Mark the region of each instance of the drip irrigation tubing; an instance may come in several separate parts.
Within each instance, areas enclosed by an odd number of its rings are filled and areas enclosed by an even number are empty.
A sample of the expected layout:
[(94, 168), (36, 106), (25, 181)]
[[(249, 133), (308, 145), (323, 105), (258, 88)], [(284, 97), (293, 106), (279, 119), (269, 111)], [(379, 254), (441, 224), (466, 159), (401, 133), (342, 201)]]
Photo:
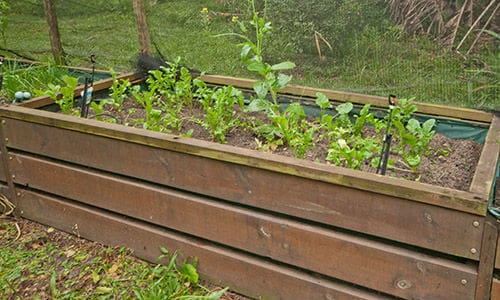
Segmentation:
[(28, 56), (25, 55), (18, 52), (18, 50), (7, 49), (2, 47), (0, 47), (0, 51), (3, 51), (11, 53), (15, 55), (24, 59), (31, 60), (36, 60), (35, 58)]

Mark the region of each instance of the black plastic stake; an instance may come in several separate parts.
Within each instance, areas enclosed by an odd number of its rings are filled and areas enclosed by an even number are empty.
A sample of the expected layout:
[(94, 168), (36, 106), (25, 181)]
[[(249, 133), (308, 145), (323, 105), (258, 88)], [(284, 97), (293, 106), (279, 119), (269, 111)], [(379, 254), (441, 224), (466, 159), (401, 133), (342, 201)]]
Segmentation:
[(392, 140), (391, 125), (392, 127), (392, 113), (394, 108), (396, 96), (394, 95), (389, 95), (388, 98), (389, 108), (389, 112), (388, 110), (389, 116), (387, 122), (385, 133), (383, 140), (383, 144), (377, 169), (377, 174), (385, 175), (386, 174), (390, 153), (390, 148)]
[(84, 90), (81, 94), (82, 101), (81, 106), (80, 117), (86, 118), (88, 117), (89, 107), (92, 100), (93, 86), (94, 82), (95, 70), (96, 56), (93, 54), (89, 56), (89, 57), (92, 64), (92, 74), (90, 78), (88, 77), (85, 78)]

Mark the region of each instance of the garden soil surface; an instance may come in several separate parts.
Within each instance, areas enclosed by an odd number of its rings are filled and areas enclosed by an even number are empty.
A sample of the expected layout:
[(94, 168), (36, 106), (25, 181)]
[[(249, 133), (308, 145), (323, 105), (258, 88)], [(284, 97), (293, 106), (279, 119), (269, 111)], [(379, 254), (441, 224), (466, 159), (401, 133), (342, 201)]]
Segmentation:
[[(397, 162), (399, 157), (391, 152), (391, 157), (395, 162), (395, 169), (388, 169), (386, 176), (403, 178), (424, 183), (465, 191), (469, 190), (482, 150), (482, 145), (470, 140), (458, 140), (449, 138), (441, 134), (436, 134), (430, 144), (428, 156), (422, 158), (422, 162), (416, 173), (411, 172), (401, 164)], [(204, 111), (195, 104), (193, 108), (183, 110), (181, 117), (185, 120), (180, 131), (171, 133), (181, 135), (192, 129), (192, 138), (210, 141), (214, 141), (209, 132), (193, 119), (203, 119)], [(226, 136), (226, 143), (232, 146), (263, 151), (261, 145), (265, 140), (258, 138), (252, 130), (239, 126), (229, 131)], [(138, 103), (128, 100), (123, 107), (121, 116), (111, 111), (110, 113), (120, 124), (129, 124), (138, 119), (145, 118), (144, 110)], [(306, 153), (304, 159), (321, 163), (330, 163), (325, 160), (328, 152), (328, 143), (323, 140), (316, 144), (314, 148)], [(264, 113), (255, 113), (245, 114), (240, 111), (236, 114), (242, 121), (248, 123), (257, 121), (266, 122), (267, 118)], [(285, 146), (270, 147), (265, 150), (276, 154), (293, 157), (291, 150)], [(361, 169), (366, 172), (376, 173), (376, 169), (366, 164)], [(364, 136), (375, 136), (374, 130), (370, 127), (366, 127)], [(132, 108), (133, 114), (125, 113)], [(135, 127), (143, 127), (140, 123)], [(97, 117), (90, 114), (90, 118)], [(394, 141), (393, 146), (398, 142)]]

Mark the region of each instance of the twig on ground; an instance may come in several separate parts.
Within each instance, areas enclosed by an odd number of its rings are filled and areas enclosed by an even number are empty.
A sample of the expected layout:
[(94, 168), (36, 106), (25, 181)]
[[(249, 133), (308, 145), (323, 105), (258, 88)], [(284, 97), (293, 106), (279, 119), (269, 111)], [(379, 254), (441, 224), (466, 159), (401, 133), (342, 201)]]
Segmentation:
[(2, 195), (0, 195), (0, 204), (1, 210), (0, 219), (8, 217), (14, 211), (15, 207), (13, 203), (9, 201), (9, 200), (6, 196)]

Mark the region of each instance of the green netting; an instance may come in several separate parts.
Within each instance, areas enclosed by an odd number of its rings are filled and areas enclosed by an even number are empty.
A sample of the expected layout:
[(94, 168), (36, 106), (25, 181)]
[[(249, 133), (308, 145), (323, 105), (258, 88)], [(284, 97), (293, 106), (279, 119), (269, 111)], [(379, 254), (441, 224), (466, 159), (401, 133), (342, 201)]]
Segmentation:
[[(92, 75), (91, 71), (86, 71), (73, 69), (69, 69), (69, 73), (70, 75), (78, 78), (79, 79), (79, 83), (82, 84), (85, 82), (85, 78), (87, 77), (91, 77)], [(110, 73), (100, 72), (95, 72), (94, 77), (94, 81), (97, 81), (105, 79), (110, 78), (112, 77)]]
[[(432, 118), (436, 119), (436, 124), (435, 128), (436, 132), (453, 139), (465, 139), (472, 140), (478, 143), (484, 144), (488, 131), (488, 126), (484, 125), (478, 125), (463, 121), (439, 118), (416, 114), (415, 117), (421, 122), (425, 122), (427, 119)], [(319, 110), (316, 106), (310, 105), (306, 105), (304, 108), (308, 115), (319, 116)], [(374, 108), (374, 113), (379, 117), (384, 118), (386, 111), (378, 108)], [(355, 106), (352, 113), (357, 114), (361, 108), (360, 106)], [(328, 113), (335, 114), (332, 110)], [(286, 107), (287, 103), (282, 106)]]
[(492, 188), (490, 192), (489, 204), (488, 205), (488, 210), (496, 219), (500, 219), (500, 203), (497, 202), (497, 196), (500, 196), (496, 194), (497, 184), (500, 177), (500, 159), (497, 163), (496, 174), (495, 179), (493, 183)]

